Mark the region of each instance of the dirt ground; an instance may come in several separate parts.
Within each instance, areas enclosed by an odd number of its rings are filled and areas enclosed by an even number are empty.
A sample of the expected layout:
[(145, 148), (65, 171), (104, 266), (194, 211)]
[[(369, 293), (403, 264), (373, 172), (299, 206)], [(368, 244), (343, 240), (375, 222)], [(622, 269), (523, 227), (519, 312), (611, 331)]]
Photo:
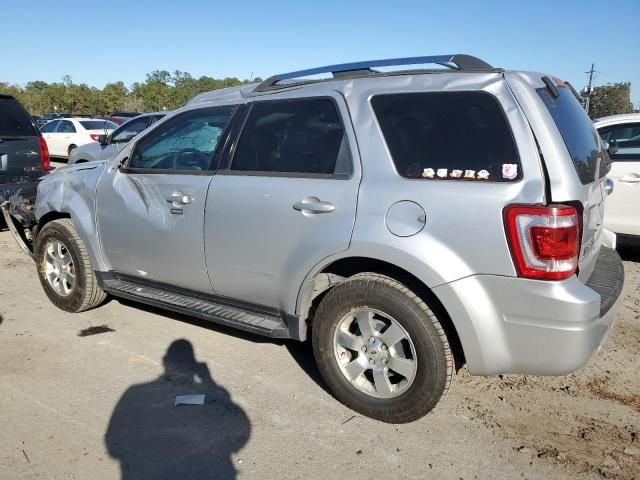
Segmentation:
[[(68, 314), (53, 307), (40, 288), (32, 262), (18, 250), (7, 230), (0, 227), (0, 478), (93, 479), (124, 478), (336, 478), (341, 477), (482, 479), (509, 478), (640, 479), (640, 248), (622, 250), (626, 274), (624, 297), (613, 332), (604, 348), (580, 371), (564, 377), (507, 376), (497, 377), (470, 377), (463, 368), (442, 404), (430, 415), (409, 425), (387, 425), (357, 415), (329, 396), (314, 365), (309, 345), (272, 341), (118, 300), (84, 314)], [(175, 395), (207, 392), (203, 406), (173, 406)]]

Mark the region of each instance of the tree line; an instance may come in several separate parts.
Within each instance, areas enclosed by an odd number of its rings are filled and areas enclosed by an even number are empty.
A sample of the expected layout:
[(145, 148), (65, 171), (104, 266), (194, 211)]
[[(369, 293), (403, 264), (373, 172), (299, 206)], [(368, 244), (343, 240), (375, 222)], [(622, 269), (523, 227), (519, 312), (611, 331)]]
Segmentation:
[[(177, 70), (172, 73), (165, 70), (156, 70), (147, 74), (144, 82), (133, 83), (129, 88), (121, 81), (106, 84), (102, 89), (90, 86), (85, 83), (75, 84), (70, 76), (64, 76), (61, 82), (48, 83), (43, 81), (32, 81), (23, 86), (10, 84), (0, 81), (0, 92), (13, 95), (24, 105), (31, 114), (38, 115), (55, 111), (83, 115), (106, 115), (116, 111), (151, 111), (172, 110), (183, 106), (196, 94), (207, 91), (261, 81), (263, 79), (241, 80), (235, 77), (220, 79), (204, 76), (195, 79), (191, 74)], [(632, 104), (630, 97), (631, 83), (625, 82), (594, 87), (590, 95), (588, 115), (593, 119), (606, 116), (637, 111)], [(588, 92), (582, 91), (583, 99)]]
[(90, 86), (85, 83), (76, 84), (69, 75), (64, 76), (61, 82), (48, 83), (43, 81), (31, 81), (22, 86), (0, 81), (0, 92), (12, 95), (33, 115), (40, 115), (57, 111), (81, 115), (107, 115), (115, 111), (151, 111), (172, 110), (183, 106), (196, 94), (207, 91), (261, 81), (261, 79), (243, 80), (234, 77), (221, 79), (217, 79), (207, 76), (195, 78), (187, 72), (175, 71), (171, 73), (165, 70), (156, 70), (147, 74), (144, 82), (133, 83), (129, 88), (121, 81), (106, 84), (102, 89)]

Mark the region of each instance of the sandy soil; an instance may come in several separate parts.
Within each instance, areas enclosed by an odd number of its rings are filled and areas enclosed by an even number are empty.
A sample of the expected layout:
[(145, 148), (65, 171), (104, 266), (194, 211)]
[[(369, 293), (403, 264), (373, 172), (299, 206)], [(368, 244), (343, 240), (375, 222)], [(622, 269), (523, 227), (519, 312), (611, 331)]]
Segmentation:
[[(199, 365), (206, 365), (220, 393), (208, 407), (215, 424), (221, 419), (233, 419), (228, 431), (211, 433), (217, 443), (201, 447), (207, 456), (190, 463), (215, 470), (224, 464), (227, 473), (219, 478), (332, 478), (357, 476), (367, 478), (519, 478), (640, 479), (640, 248), (623, 250), (626, 274), (624, 297), (613, 332), (604, 348), (580, 371), (564, 377), (507, 376), (497, 377), (470, 377), (463, 368), (442, 404), (431, 415), (409, 425), (387, 425), (356, 415), (328, 395), (313, 363), (308, 345), (271, 341), (116, 300), (94, 311), (73, 315), (55, 309), (42, 293), (32, 262), (19, 251), (8, 232), (0, 227), (0, 463), (0, 478), (117, 479), (137, 457), (121, 458), (109, 443), (126, 399), (145, 385), (155, 386), (143, 401), (151, 406), (174, 394), (175, 384), (156, 383), (163, 374), (163, 359), (177, 338), (191, 342)], [(173, 437), (159, 436), (137, 445), (138, 454), (162, 467), (169, 456), (178, 462), (187, 457)], [(201, 410), (175, 409), (168, 403), (151, 425), (163, 425), (176, 415), (193, 415)], [(189, 441), (201, 434), (198, 422), (189, 416), (176, 418)], [(144, 417), (154, 410), (141, 409)]]

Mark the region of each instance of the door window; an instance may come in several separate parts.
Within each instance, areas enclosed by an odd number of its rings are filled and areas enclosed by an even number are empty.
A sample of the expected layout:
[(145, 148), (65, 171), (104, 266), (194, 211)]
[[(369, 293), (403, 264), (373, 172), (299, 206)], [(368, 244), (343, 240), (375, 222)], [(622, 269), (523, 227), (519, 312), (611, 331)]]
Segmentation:
[(372, 98), (371, 103), (398, 174), (405, 178), (466, 181), (518, 181), (522, 175), (519, 158), (511, 130), (497, 100), (490, 94), (477, 92), (426, 92), (376, 95)]
[(176, 116), (158, 127), (136, 145), (130, 161), (128, 167), (135, 169), (198, 171), (203, 171), (215, 169), (212, 165), (214, 154), (221, 137), (233, 114), (236, 106), (225, 106), (192, 110)]
[(625, 123), (600, 129), (599, 133), (602, 139), (608, 142), (611, 150), (616, 151), (611, 157), (613, 161), (617, 161), (632, 160), (637, 161), (640, 157), (640, 123)]
[(113, 133), (111, 143), (126, 143), (128, 142), (145, 129), (146, 129), (149, 123), (150, 117), (145, 116), (145, 117), (138, 118), (130, 121), (126, 123)]
[(41, 130), (42, 133), (53, 133), (61, 122), (57, 120), (49, 122), (42, 127)]
[(235, 171), (317, 175), (351, 174), (352, 166), (348, 143), (339, 115), (332, 100), (325, 98), (257, 102), (253, 104), (240, 137), (231, 169)]
[(68, 121), (62, 121), (60, 122), (60, 126), (58, 129), (58, 133), (75, 133), (76, 129), (72, 122)]

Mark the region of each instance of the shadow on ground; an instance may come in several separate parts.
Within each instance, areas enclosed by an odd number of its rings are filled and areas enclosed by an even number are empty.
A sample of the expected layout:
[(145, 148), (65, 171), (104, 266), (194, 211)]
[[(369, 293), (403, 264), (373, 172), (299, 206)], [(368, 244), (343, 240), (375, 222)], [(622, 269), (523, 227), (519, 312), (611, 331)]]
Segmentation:
[(332, 395), (322, 377), (314, 359), (311, 342), (301, 342), (290, 340), (273, 339), (256, 334), (229, 327), (193, 317), (169, 311), (163, 309), (124, 299), (118, 298), (116, 301), (129, 307), (139, 309), (155, 314), (164, 316), (175, 320), (187, 323), (245, 340), (254, 343), (269, 343), (285, 347), (289, 353), (303, 371), (321, 388), (326, 392)]
[[(236, 479), (236, 472), (231, 455), (241, 449), (248, 441), (251, 431), (251, 424), (243, 409), (232, 401), (228, 391), (214, 382), (207, 364), (196, 361), (191, 343), (181, 338), (170, 345), (164, 358), (165, 372), (154, 381), (132, 386), (121, 397), (112, 414), (105, 438), (106, 446), (110, 455), (119, 461), (123, 480), (170, 479)], [(192, 394), (205, 394), (205, 401), (203, 405), (174, 406), (175, 396)]]
[(637, 243), (630, 242), (622, 243), (618, 243), (617, 250), (621, 257), (625, 261), (629, 261), (633, 262), (640, 263), (640, 241)]

